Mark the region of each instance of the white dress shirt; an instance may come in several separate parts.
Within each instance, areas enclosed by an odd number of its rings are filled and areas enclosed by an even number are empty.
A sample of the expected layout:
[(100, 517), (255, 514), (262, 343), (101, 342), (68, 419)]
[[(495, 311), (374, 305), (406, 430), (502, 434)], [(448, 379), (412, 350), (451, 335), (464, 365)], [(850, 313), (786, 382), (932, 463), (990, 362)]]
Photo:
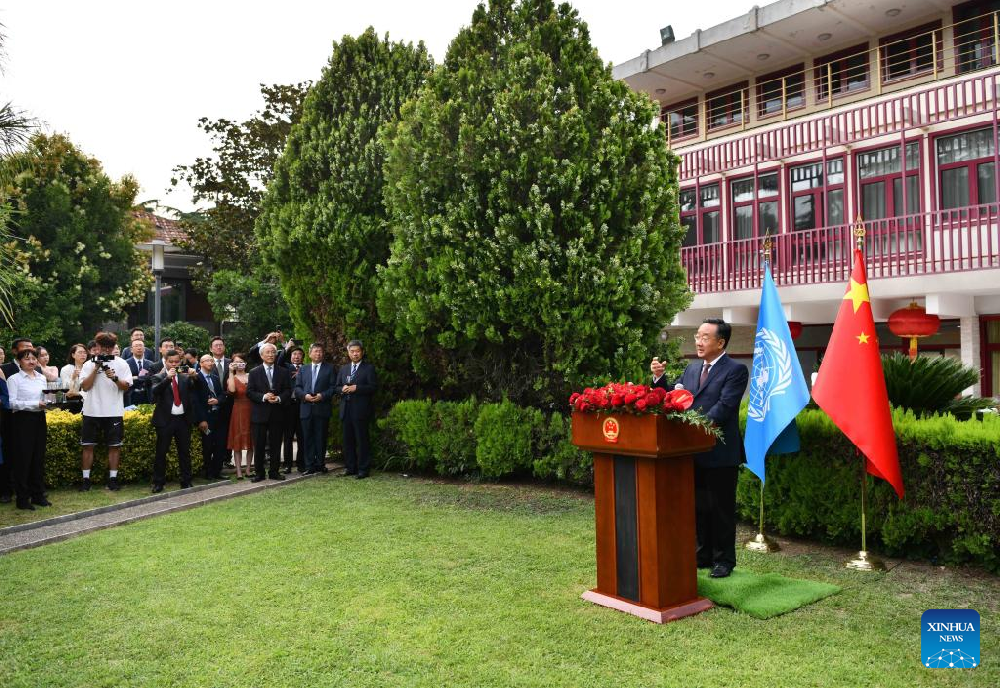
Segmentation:
[(39, 405), (46, 390), (46, 379), (44, 375), (36, 370), (32, 376), (22, 370), (15, 374), (7, 381), (10, 405), (13, 412), (41, 412), (44, 410)]

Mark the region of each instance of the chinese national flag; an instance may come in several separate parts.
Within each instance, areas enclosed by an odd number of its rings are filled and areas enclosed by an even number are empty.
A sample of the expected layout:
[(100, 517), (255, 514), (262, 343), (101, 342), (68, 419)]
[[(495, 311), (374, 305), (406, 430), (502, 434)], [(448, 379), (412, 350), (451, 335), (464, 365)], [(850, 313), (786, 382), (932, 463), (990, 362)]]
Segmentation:
[(890, 482), (900, 499), (904, 492), (889, 404), (869, 296), (864, 262), (861, 251), (855, 250), (853, 268), (848, 289), (840, 306), (829, 344), (812, 391), (812, 397), (867, 459), (866, 467), (869, 473)]

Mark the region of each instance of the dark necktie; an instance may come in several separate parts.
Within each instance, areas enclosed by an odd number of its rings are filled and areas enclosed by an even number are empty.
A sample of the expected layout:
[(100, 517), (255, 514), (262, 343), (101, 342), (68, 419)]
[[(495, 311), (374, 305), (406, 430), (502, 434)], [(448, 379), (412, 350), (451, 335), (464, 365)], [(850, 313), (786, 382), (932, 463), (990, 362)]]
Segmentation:
[(272, 367), (270, 366), (266, 366), (266, 375), (268, 380), (269, 388), (273, 388), (272, 375)]
[(181, 401), (179, 393), (179, 386), (178, 381), (176, 376), (172, 378), (172, 384), (173, 400), (174, 406), (181, 406)]
[(350, 380), (353, 382), (355, 376), (357, 371), (357, 363), (353, 364), (352, 365), (350, 376)]
[(316, 379), (318, 375), (318, 365), (313, 363), (312, 367), (311, 390), (310, 389), (311, 394), (315, 394)]
[(209, 375), (205, 375), (205, 379), (211, 392), (213, 396), (216, 396), (216, 392), (213, 381)]
[(700, 377), (699, 384), (699, 390), (704, 386), (710, 370), (712, 364), (705, 363)]

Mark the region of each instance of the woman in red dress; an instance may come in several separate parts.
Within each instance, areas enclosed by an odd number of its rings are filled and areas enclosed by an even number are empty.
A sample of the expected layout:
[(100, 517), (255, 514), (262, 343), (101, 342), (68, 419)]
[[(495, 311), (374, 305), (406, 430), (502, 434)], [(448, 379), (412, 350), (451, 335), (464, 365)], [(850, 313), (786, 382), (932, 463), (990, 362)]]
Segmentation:
[(251, 422), (252, 403), (246, 395), (248, 377), (246, 369), (246, 362), (244, 354), (234, 352), (230, 366), (230, 373), (228, 377), (228, 392), (234, 399), (231, 415), (227, 445), (228, 449), (233, 450), (233, 461), (236, 469), (237, 479), (244, 478), (241, 467), (244, 449), (246, 453), (246, 473), (250, 474), (253, 463), (253, 448)]

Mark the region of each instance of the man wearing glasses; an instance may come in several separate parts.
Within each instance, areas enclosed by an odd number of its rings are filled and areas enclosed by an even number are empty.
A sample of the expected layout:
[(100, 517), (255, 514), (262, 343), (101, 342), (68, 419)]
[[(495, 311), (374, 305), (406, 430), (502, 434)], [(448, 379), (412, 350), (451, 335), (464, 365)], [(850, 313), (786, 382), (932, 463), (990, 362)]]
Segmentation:
[(736, 564), (735, 548), (736, 526), (736, 488), (739, 465), (745, 461), (743, 445), (739, 429), (739, 406), (748, 385), (749, 373), (747, 367), (732, 360), (725, 351), (732, 334), (732, 326), (721, 319), (705, 319), (694, 336), (698, 361), (689, 364), (679, 379), (669, 387), (664, 375), (665, 365), (655, 357), (650, 365), (654, 387), (687, 389), (694, 395), (693, 407), (706, 415), (723, 431), (723, 438), (711, 450), (695, 455), (695, 498), (698, 568), (711, 568), (711, 578), (728, 577)]

